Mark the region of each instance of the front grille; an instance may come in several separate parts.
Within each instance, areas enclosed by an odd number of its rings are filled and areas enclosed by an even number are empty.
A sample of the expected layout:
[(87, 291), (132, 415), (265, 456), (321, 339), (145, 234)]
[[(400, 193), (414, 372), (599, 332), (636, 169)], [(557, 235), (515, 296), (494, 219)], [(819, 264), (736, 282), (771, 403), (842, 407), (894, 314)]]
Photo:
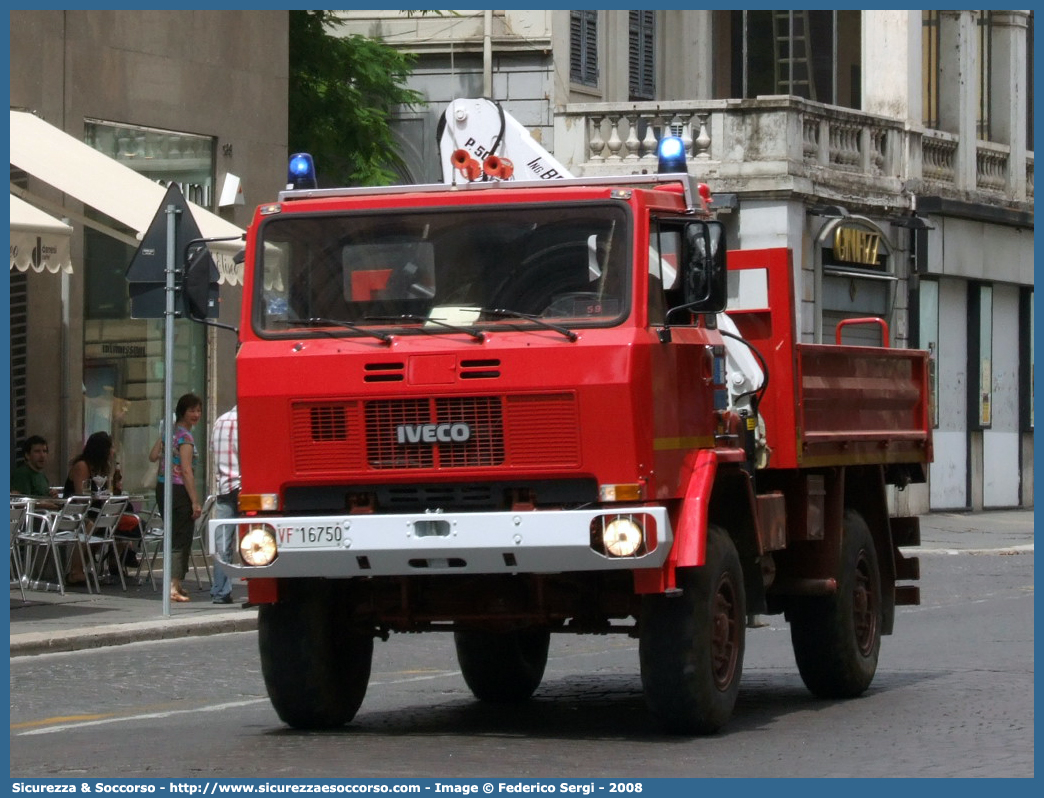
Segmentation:
[[(374, 469), (396, 469), (481, 467), (501, 465), (504, 458), (503, 423), (500, 397), (451, 397), (431, 399), (378, 400), (366, 404), (367, 462)], [(404, 426), (446, 425), (456, 423), (467, 424), (471, 432), (467, 441), (402, 443), (397, 432)]]
[(360, 426), (358, 419), (359, 402), (324, 402), (320, 403), (296, 403), (291, 409), (291, 433), (293, 444), (294, 467), (298, 473), (352, 470), (362, 467), (363, 462), (358, 445)]
[[(293, 403), (291, 414), (292, 453), (295, 471), (302, 475), (321, 473), (331, 476), (357, 477), (361, 473), (472, 468), (575, 468), (580, 466), (580, 427), (575, 395), (569, 393), (496, 396), (434, 397), (348, 401), (305, 401)], [(422, 433), (440, 425), (454, 425), (458, 433), (466, 424), (469, 431), (468, 440), (424, 440)], [(410, 432), (400, 436), (401, 427)]]

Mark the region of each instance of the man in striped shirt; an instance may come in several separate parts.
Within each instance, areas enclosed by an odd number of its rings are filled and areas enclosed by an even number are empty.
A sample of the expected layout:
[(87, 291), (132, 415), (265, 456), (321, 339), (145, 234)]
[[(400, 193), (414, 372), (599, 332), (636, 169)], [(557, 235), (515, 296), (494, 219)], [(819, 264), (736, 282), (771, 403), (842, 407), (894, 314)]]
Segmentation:
[[(212, 516), (217, 519), (235, 517), (238, 513), (238, 496), (240, 488), (240, 475), (238, 451), (238, 424), (237, 407), (233, 406), (230, 410), (218, 417), (213, 426), (211, 437), (211, 449), (216, 471), (216, 496)], [(216, 604), (233, 604), (231, 580), (219, 563), (215, 560), (213, 583), (211, 589), (212, 602)], [(216, 529), (216, 550), (224, 561), (232, 562), (235, 546), (235, 526), (223, 525)]]

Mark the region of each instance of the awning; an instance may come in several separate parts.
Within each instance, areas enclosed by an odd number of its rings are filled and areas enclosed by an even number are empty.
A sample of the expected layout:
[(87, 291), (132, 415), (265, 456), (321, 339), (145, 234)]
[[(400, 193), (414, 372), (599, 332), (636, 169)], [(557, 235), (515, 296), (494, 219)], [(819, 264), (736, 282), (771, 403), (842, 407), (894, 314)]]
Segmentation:
[[(11, 110), (10, 115), (10, 164), (132, 229), (139, 240), (150, 225), (166, 193), (165, 187), (100, 152), (30, 113)], [(213, 213), (190, 202), (189, 207), (203, 238), (242, 237), (244, 231)], [(232, 263), (232, 256), (244, 247), (242, 239), (210, 244), (223, 281), (238, 283), (236, 265)], [(85, 225), (101, 230), (133, 246), (139, 242), (92, 219), (75, 218)], [(59, 212), (53, 203), (12, 186), (12, 192), (31, 199), (35, 205)]]
[(48, 271), (52, 273), (64, 272), (71, 273), (70, 244), (71, 226), (34, 207), (18, 197), (10, 195), (10, 268), (24, 272), (30, 269), (36, 272)]

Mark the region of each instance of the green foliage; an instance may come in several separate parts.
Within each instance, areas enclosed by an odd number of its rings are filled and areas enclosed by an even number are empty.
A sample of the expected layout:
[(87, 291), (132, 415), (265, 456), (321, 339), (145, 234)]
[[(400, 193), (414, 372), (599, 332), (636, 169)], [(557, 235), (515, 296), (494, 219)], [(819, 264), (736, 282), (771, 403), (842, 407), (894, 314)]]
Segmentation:
[(396, 105), (409, 107), (422, 104), (422, 95), (405, 87), (414, 62), (414, 56), (397, 51), (377, 39), (354, 35), (341, 38), (332, 36), (326, 31), (338, 21), (332, 11), (289, 11), (289, 152), (310, 152), (315, 159), (320, 186), (382, 185), (394, 182), (396, 175), (392, 168), (401, 162), (390, 128), (390, 113)]

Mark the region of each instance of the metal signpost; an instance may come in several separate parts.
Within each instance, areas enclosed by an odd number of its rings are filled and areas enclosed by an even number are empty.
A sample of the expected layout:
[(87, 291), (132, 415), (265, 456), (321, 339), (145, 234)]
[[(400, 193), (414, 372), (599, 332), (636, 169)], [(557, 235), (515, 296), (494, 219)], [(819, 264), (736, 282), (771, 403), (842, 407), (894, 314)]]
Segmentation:
[[(164, 400), (162, 428), (164, 489), (162, 510), (164, 526), (163, 561), (163, 614), (168, 617), (171, 612), (170, 592), (172, 541), (173, 451), (174, 393), (174, 324), (179, 312), (178, 304), (180, 259), (184, 258), (192, 244), (206, 245), (181, 191), (176, 183), (172, 183), (127, 270), (132, 318), (164, 318)], [(217, 270), (207, 252), (205, 279), (216, 284)], [(198, 310), (189, 315), (205, 316), (216, 312), (216, 299), (213, 306)]]
[(172, 462), (173, 458), (172, 445), (174, 428), (172, 419), (173, 397), (173, 368), (175, 305), (175, 285), (177, 220), (180, 209), (173, 203), (166, 206), (167, 235), (165, 281), (164, 368), (164, 403), (162, 433), (164, 440), (162, 449), (164, 460), (163, 518), (164, 522), (163, 561), (163, 616), (171, 616), (171, 597), (172, 507), (173, 485)]

